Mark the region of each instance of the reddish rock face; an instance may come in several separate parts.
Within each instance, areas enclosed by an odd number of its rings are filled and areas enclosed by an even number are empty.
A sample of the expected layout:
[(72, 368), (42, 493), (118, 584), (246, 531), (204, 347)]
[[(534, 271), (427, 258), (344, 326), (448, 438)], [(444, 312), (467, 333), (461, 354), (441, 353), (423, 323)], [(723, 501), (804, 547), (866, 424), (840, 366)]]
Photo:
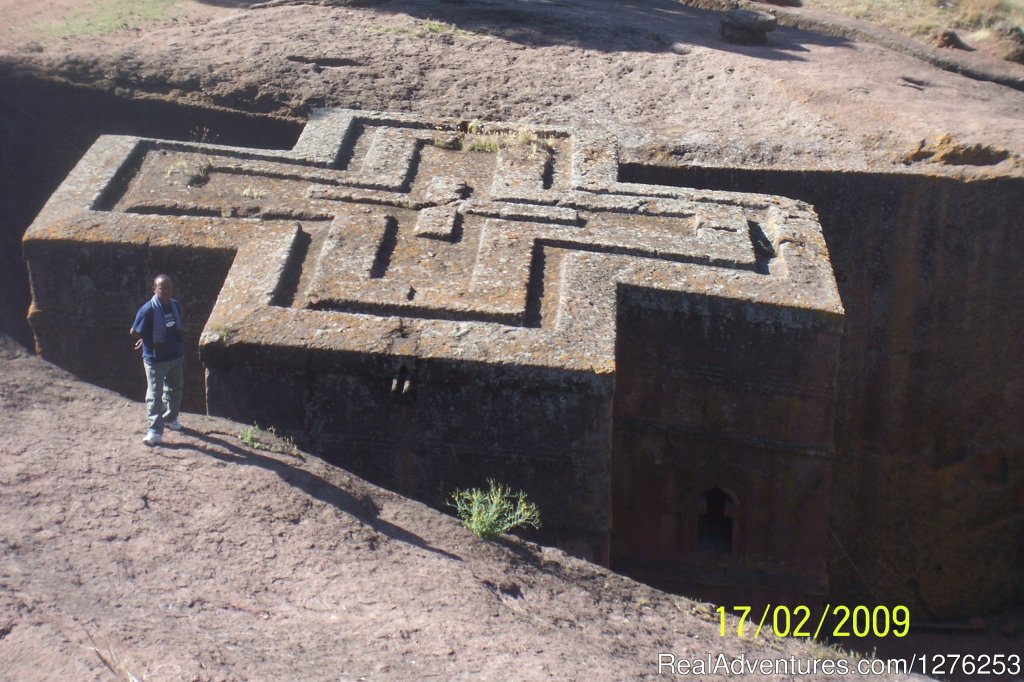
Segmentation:
[(319, 113), (290, 152), (126, 138), (101, 138), (59, 189), (24, 238), (34, 297), (30, 318), (41, 354), (98, 382), (136, 393), (141, 379), (129, 373), (127, 325), (157, 270), (176, 278), (189, 332), (192, 409), (275, 426), (375, 481), (438, 505), (452, 489), (494, 477), (526, 490), (545, 512), (544, 538), (672, 588), (796, 600), (823, 596), (836, 370), (843, 313), (817, 216), (806, 203), (770, 196), (619, 183), (615, 140), (579, 132), (419, 119), (398, 115), (332, 110)]
[(623, 165), (619, 176), (629, 180), (801, 197), (817, 207), (846, 312), (839, 368), (830, 520), (829, 580), (832, 603), (908, 604), (916, 620), (961, 620), (998, 609), (1022, 597), (1021, 540), (1024, 536), (1024, 453), (1017, 445), (1024, 440), (1024, 426), (1019, 418), (1024, 379), (1019, 358), (1024, 356), (1024, 272), (1011, 261), (1024, 247), (1018, 198), (1024, 190), (1022, 178), (998, 176), (963, 179), (911, 171), (875, 173), (691, 167), (670, 169)]

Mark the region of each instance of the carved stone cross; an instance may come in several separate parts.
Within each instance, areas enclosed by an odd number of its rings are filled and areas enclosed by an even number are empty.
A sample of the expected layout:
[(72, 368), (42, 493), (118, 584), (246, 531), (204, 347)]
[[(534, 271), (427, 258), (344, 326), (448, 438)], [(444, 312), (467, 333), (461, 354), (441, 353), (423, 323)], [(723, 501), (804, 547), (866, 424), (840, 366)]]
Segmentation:
[[(532, 485), (566, 544), (587, 542), (591, 556), (607, 555), (609, 498), (631, 500), (633, 493), (613, 490), (611, 471), (647, 438), (715, 440), (749, 448), (827, 455), (831, 448), (832, 397), (842, 310), (820, 227), (811, 206), (787, 198), (618, 182), (617, 144), (612, 136), (551, 128), (424, 119), (407, 115), (328, 110), (315, 114), (292, 150), (280, 151), (122, 137), (101, 138), (52, 198), (24, 239), (35, 297), (30, 318), (42, 354), (104, 384), (137, 393), (138, 377), (119, 385), (125, 360), (120, 338), (155, 271), (169, 271), (179, 282), (192, 332), (191, 386), (195, 403), (218, 414), (276, 425), (372, 479), (437, 503), (454, 485), (493, 475)], [(742, 509), (768, 494), (757, 480), (725, 484), (726, 464), (694, 477), (694, 486), (735, 491)], [(684, 468), (699, 449), (665, 457)]]

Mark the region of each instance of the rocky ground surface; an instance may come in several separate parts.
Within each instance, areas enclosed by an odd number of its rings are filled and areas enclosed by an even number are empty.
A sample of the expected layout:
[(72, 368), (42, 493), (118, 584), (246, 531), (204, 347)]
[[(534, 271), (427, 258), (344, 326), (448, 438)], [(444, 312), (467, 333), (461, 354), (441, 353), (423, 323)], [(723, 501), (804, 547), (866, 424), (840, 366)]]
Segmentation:
[(144, 406), (88, 384), (22, 351), (7, 339), (0, 354), (0, 674), (4, 680), (114, 680), (95, 648), (121, 672), (140, 680), (569, 679), (621, 680), (656, 678), (660, 652), (688, 658), (712, 656), (814, 660), (838, 654), (804, 641), (721, 637), (714, 606), (662, 593), (561, 553), (509, 537), (493, 543), (477, 539), (451, 517), (371, 485), (312, 456), (294, 452), (264, 433), (257, 449), (242, 442), (242, 425), (192, 414), (182, 415), (183, 432), (168, 434), (162, 447), (143, 446)]
[[(828, 168), (898, 168), (936, 161), (935, 156), (914, 156), (921, 143), (946, 137), (947, 143), (1010, 151), (997, 172), (1020, 172), (1024, 141), (1024, 90), (951, 73), (895, 48), (902, 39), (889, 32), (834, 17), (832, 34), (779, 25), (765, 45), (736, 45), (718, 35), (722, 13), (664, 0), (629, 3), (601, 0), (550, 3), (527, 0), (362, 0), (355, 2), (209, 0), (184, 4), (185, 13), (155, 25), (100, 37), (83, 35), (55, 38), (34, 28), (59, 19), (85, 0), (62, 0), (48, 9), (26, 0), (0, 0), (0, 10), (11, 27), (0, 39), (0, 63), (8, 69), (103, 88), (129, 97), (153, 97), (303, 118), (312, 107), (329, 106), (416, 112), (431, 115), (615, 129), (629, 156), (664, 163), (744, 164)], [(1024, 65), (921, 47), (960, 68), (984, 74), (1024, 87)], [(791, 24), (830, 27), (820, 12), (788, 10)], [(875, 35), (875, 42), (849, 38)]]

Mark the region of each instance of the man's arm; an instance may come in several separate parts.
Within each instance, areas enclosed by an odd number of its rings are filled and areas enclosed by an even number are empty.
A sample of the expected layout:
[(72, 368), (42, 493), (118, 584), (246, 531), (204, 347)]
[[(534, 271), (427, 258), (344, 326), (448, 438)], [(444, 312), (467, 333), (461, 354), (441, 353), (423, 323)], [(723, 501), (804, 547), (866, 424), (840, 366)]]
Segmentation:
[(144, 330), (148, 309), (147, 311), (148, 306), (143, 305), (137, 313), (136, 317), (130, 330), (130, 335), (136, 340), (134, 346), (135, 350), (141, 349), (143, 345), (143, 340), (142, 333)]

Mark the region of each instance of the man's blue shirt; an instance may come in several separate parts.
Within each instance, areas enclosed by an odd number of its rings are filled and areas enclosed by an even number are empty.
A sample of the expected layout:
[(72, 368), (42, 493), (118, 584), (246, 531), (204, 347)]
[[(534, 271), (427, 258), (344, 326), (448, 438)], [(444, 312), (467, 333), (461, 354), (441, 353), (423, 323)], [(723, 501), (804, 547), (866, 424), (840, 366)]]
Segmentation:
[[(143, 359), (148, 362), (162, 362), (175, 359), (184, 355), (179, 326), (176, 324), (174, 312), (177, 308), (177, 319), (181, 319), (180, 309), (176, 300), (172, 299), (170, 303), (162, 305), (158, 302), (151, 299), (139, 308), (132, 329), (141, 336), (143, 343)], [(165, 325), (165, 341), (161, 344), (153, 344), (154, 305), (157, 309), (156, 316)]]

